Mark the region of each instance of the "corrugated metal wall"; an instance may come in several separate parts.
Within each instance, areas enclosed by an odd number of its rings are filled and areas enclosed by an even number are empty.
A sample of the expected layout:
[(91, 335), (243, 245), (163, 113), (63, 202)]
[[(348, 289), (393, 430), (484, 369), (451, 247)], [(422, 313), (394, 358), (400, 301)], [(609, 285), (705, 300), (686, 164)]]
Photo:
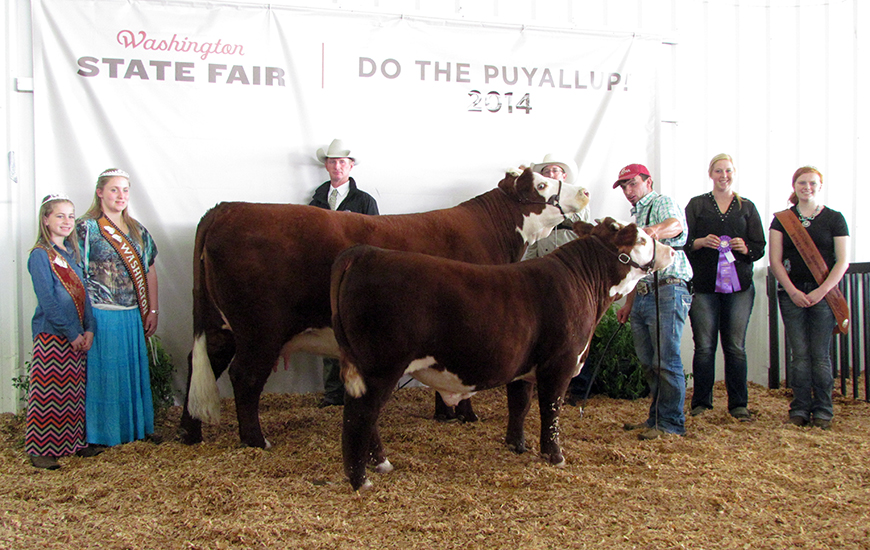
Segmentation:
[[(660, 175), (660, 188), (683, 204), (711, 187), (705, 171), (710, 157), (722, 151), (733, 155), (738, 167), (737, 191), (754, 201), (766, 220), (786, 203), (792, 172), (803, 163), (817, 165), (825, 175), (825, 202), (845, 214), (851, 228), (853, 261), (867, 261), (869, 254), (858, 244), (870, 237), (868, 220), (859, 217), (859, 205), (868, 203), (868, 185), (857, 185), (863, 176), (861, 161), (868, 158), (867, 129), (870, 120), (860, 91), (867, 88), (867, 37), (870, 9), (858, 0), (458, 0), (348, 0), (276, 1), (269, 4), (385, 13), (519, 25), (652, 34), (663, 38), (659, 65), (662, 126), (658, 159), (646, 159)], [(18, 174), (33, 174), (32, 133), (32, 102), (22, 101), (13, 90), (15, 78), (33, 76), (29, 62), (7, 57), (2, 127), (18, 162)], [(15, 351), (18, 330), (31, 312), (19, 312), (13, 296), (4, 295), (0, 324), (0, 390), (0, 410), (13, 410), (17, 403), (9, 382), (29, 351)], [(761, 384), (766, 381), (767, 348), (766, 311), (762, 277), (757, 276), (758, 295), (750, 333), (750, 377)], [(4, 51), (20, 52), (30, 48), (30, 0), (11, 0), (5, 3)], [(0, 281), (30, 293), (26, 272), (4, 262)], [(7, 177), (7, 198), (26, 192), (27, 176), (17, 184)], [(688, 330), (683, 344), (684, 362), (689, 369), (692, 348)], [(3, 221), (2, 235), (18, 234), (11, 218)], [(611, 191), (606, 182), (590, 186), (594, 194)], [(766, 269), (766, 259), (757, 264), (762, 276)], [(14, 200), (5, 205), (14, 211)]]

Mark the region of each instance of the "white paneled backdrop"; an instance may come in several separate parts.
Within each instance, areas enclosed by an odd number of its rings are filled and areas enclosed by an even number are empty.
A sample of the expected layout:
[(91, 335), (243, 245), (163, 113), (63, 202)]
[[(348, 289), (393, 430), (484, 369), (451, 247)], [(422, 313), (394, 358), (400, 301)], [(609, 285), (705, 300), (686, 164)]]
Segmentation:
[[(870, 237), (870, 223), (860, 215), (859, 205), (867, 204), (870, 196), (860, 162), (870, 159), (867, 142), (868, 30), (870, 26), (870, 4), (863, 0), (354, 0), (290, 1), (268, 1), (273, 10), (304, 7), (355, 13), (403, 14), (408, 16), (496, 25), (652, 35), (660, 38), (658, 103), (662, 122), (656, 153), (649, 159), (626, 158), (625, 162), (646, 162), (654, 173), (658, 189), (683, 203), (711, 187), (706, 171), (710, 157), (724, 151), (734, 156), (738, 171), (737, 190), (756, 204), (765, 222), (786, 205), (792, 171), (804, 164), (816, 165), (825, 175), (824, 201), (844, 213), (851, 228), (853, 261), (870, 261), (866, 240)], [(0, 412), (17, 411), (21, 404), (11, 379), (21, 373), (30, 354), (30, 321), (35, 303), (26, 266), (27, 252), (34, 239), (36, 201), (33, 127), (31, 6), (29, 0), (5, 0), (1, 13), (0, 69), (4, 78), (0, 112), (0, 141), (6, 162), (5, 181), (0, 191), (0, 342)], [(767, 260), (756, 263), (757, 298), (748, 341), (751, 380), (764, 384), (767, 379), (767, 314), (764, 282)], [(288, 377), (266, 387), (278, 391), (318, 391), (315, 366), (306, 378)], [(186, 334), (163, 334), (183, 378), (189, 342)], [(683, 344), (683, 364), (690, 370), (692, 352), (691, 331), (687, 328)], [(608, 181), (587, 182), (594, 196), (614, 193)], [(627, 210), (616, 212), (594, 210), (594, 214), (625, 217)], [(547, 121), (570, 127), (571, 119)], [(238, 4), (262, 4), (266, 2), (234, 2)], [(185, 5), (207, 4), (190, 0)]]

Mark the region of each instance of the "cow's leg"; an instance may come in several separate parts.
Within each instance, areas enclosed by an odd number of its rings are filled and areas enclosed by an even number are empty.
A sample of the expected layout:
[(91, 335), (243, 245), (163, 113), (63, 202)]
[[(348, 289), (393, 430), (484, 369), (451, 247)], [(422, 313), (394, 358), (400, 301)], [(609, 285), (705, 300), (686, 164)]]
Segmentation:
[(530, 408), (531, 397), (534, 385), (533, 383), (522, 380), (517, 380), (507, 384), (508, 409), (509, 417), (506, 437), (505, 439), (506, 443), (510, 449), (519, 454), (526, 451), (524, 435), (524, 421)]
[(561, 407), (570, 379), (560, 380), (553, 380), (539, 376), (538, 383), (538, 399), (541, 419), (540, 456), (551, 464), (561, 467), (565, 465), (565, 461), (562, 452), (559, 439), (559, 415)]
[[(379, 432), (378, 419), (385, 404), (389, 399), (404, 369), (385, 369), (391, 372), (398, 372), (395, 377), (378, 378), (370, 377), (365, 379), (366, 392), (357, 398), (347, 393), (343, 414), (342, 443), (343, 460), (345, 472), (354, 490), (368, 489), (371, 485), (366, 476), (366, 465), (372, 466), (378, 473), (389, 473), (393, 468), (385, 454)], [(345, 368), (343, 363), (343, 373)]]
[(455, 407), (448, 406), (444, 401), (440, 393), (436, 391), (435, 400), (435, 408), (434, 419), (440, 422), (445, 422), (456, 419), (456, 412)]
[[(226, 369), (235, 353), (235, 343), (231, 332), (224, 330), (211, 330), (206, 332), (207, 351), (214, 376), (216, 381)], [(188, 354), (187, 390), (185, 397), (179, 428), (179, 436), (184, 444), (194, 444), (202, 442), (202, 421), (191, 416), (188, 410), (188, 403), (193, 371), (192, 352)]]
[(474, 422), (478, 421), (478, 418), (472, 407), (470, 398), (461, 400), (455, 407), (456, 415), (459, 420), (463, 422)]
[(249, 343), (243, 346), (239, 343), (238, 350), (229, 367), (229, 373), (233, 388), (241, 443), (251, 447), (267, 448), (269, 445), (263, 435), (259, 419), (259, 401), (264, 386), (278, 357), (279, 348), (259, 343), (253, 345)]
[(447, 422), (453, 420), (458, 420), (461, 422), (477, 422), (478, 418), (472, 407), (470, 399), (461, 400), (455, 407), (451, 407), (446, 404), (441, 396), (440, 392), (436, 392), (434, 419), (440, 422)]

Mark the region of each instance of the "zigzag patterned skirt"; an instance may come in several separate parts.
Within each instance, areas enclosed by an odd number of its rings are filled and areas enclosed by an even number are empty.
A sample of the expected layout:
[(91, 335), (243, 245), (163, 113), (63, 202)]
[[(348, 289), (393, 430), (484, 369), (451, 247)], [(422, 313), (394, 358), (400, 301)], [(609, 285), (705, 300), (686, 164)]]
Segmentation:
[(85, 408), (86, 354), (73, 351), (70, 342), (64, 337), (43, 333), (35, 337), (30, 370), (25, 435), (25, 453), (39, 456), (68, 456), (85, 447)]

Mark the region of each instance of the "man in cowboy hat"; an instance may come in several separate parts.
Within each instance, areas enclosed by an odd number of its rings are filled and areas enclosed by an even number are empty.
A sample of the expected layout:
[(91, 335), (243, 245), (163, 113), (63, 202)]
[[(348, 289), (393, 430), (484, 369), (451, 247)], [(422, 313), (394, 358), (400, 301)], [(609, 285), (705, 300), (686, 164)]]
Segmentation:
[[(550, 253), (560, 246), (578, 238), (571, 228), (574, 222), (579, 221), (589, 222), (591, 217), (588, 206), (579, 213), (568, 214), (568, 219), (552, 230), (549, 235), (529, 245), (522, 259), (526, 260), (541, 257)], [(542, 162), (531, 165), (532, 170), (546, 177), (573, 184), (577, 170), (576, 165), (570, 158), (548, 153), (544, 157)], [(583, 369), (580, 374), (572, 379), (566, 397), (566, 402), (572, 405), (576, 405), (580, 397), (585, 394), (586, 388), (591, 381), (591, 369)]]
[(617, 320), (623, 324), (630, 317), (636, 352), (645, 372), (652, 396), (648, 419), (641, 423), (626, 423), (625, 430), (642, 429), (638, 437), (642, 440), (655, 439), (668, 434), (684, 435), (685, 431), (685, 418), (683, 410), (685, 397), (685, 379), (680, 353), (681, 336), (692, 300), (689, 284), (693, 273), (683, 248), (686, 243), (688, 231), (684, 211), (673, 199), (655, 192), (649, 170), (642, 164), (631, 164), (621, 169), (613, 188), (620, 188), (632, 206), (631, 212), (639, 226), (648, 234), (674, 249), (675, 257), (672, 265), (658, 273), (658, 316), (656, 305), (656, 292), (654, 275), (645, 276), (626, 298), (625, 305), (617, 311)]
[[(358, 189), (355, 180), (349, 175), (356, 162), (356, 158), (340, 139), (333, 139), (326, 151), (319, 147), (316, 153), (318, 160), (324, 164), (330, 179), (317, 188), (309, 205), (335, 211), (340, 210), (372, 215), (379, 214), (376, 200), (369, 194)], [(331, 358), (324, 358), (324, 397), (318, 406), (323, 407), (344, 404), (344, 387), (341, 381), (339, 360)]]
[[(529, 245), (522, 259), (525, 260), (540, 257), (550, 253), (558, 247), (578, 237), (571, 229), (575, 221), (590, 221), (590, 215), (589, 206), (579, 213), (568, 214), (568, 219), (552, 230), (549, 235)], [(541, 163), (531, 165), (532, 170), (541, 174), (546, 177), (573, 184), (575, 179), (576, 169), (576, 164), (567, 157), (563, 160), (559, 160), (559, 156), (547, 153)]]

